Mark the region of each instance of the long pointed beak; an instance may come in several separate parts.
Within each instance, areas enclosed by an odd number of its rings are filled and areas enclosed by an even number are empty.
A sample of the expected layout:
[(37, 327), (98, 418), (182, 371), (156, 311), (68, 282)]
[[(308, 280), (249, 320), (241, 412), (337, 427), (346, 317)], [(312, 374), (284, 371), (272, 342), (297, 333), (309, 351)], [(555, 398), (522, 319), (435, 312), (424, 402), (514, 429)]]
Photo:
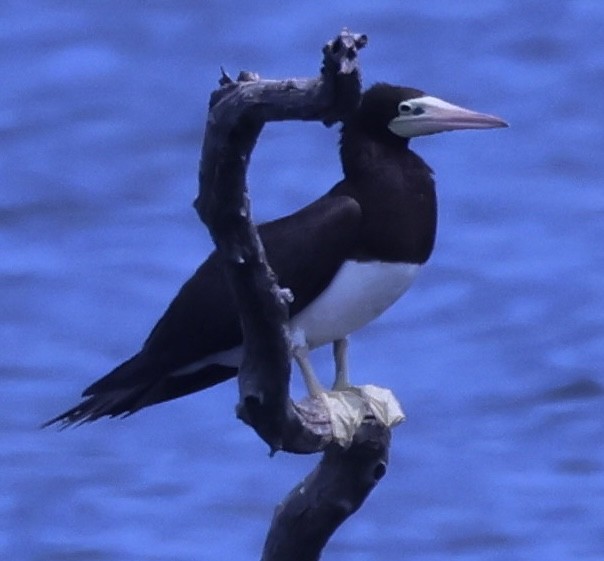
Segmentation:
[(403, 137), (414, 137), (448, 131), (468, 129), (484, 129), (508, 127), (508, 123), (496, 116), (473, 111), (454, 105), (432, 96), (424, 96), (408, 101), (414, 110), (411, 114), (401, 114), (390, 122), (389, 127), (392, 132)]
[[(426, 110), (424, 122), (427, 124), (431, 124), (436, 127), (441, 131), (459, 130), (466, 129), (479, 129), (500, 128), (509, 127), (508, 123), (498, 117), (488, 114), (481, 113), (473, 111), (439, 100), (439, 104), (426, 105)], [(432, 98), (435, 100), (439, 98)]]

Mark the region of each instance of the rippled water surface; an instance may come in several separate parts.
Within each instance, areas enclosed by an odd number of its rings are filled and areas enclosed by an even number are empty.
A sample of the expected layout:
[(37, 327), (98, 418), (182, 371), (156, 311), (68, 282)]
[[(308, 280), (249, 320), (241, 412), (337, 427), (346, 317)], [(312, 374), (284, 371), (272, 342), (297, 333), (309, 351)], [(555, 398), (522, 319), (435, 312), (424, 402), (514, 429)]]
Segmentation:
[[(273, 507), (318, 459), (267, 455), (266, 447), (233, 414), (237, 388), (233, 383), (142, 412), (124, 421), (107, 420), (66, 432), (38, 429), (39, 423), (74, 403), (83, 387), (135, 351), (174, 293), (212, 247), (192, 208), (206, 104), (222, 64), (233, 73), (244, 67), (268, 77), (310, 76), (318, 72), (321, 45), (344, 25), (369, 35), (370, 44), (362, 54), (365, 83), (384, 80), (416, 86), (444, 99), (507, 118), (513, 126), (507, 130), (447, 134), (415, 140), (412, 145), (436, 170), (440, 200), (439, 238), (434, 256), (408, 295), (383, 317), (351, 338), (353, 379), (392, 387), (404, 404), (409, 421), (395, 431), (389, 471), (363, 508), (336, 533), (323, 557), (334, 560), (604, 560), (604, 244), (604, 102), (604, 3), (596, 1), (350, 2), (315, 3), (210, 1), (202, 2), (6, 2), (0, 10), (0, 558), (21, 561), (258, 559)], [(261, 221), (289, 212), (320, 195), (340, 177), (336, 129), (292, 123), (267, 127), (255, 152), (250, 177), (255, 216)], [(316, 364), (327, 373), (330, 353), (319, 351)]]

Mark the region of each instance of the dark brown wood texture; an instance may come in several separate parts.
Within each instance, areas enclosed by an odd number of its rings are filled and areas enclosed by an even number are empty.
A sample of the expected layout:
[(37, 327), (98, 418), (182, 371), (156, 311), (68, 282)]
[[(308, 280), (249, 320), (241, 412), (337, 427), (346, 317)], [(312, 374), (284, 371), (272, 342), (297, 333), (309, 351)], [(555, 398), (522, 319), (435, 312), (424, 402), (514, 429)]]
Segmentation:
[(263, 80), (251, 73), (241, 73), (235, 82), (223, 71), (220, 86), (211, 96), (199, 174), (199, 194), (194, 204), (200, 217), (208, 227), (224, 263), (226, 274), (236, 298), (244, 333), (244, 359), (238, 375), (240, 398), (236, 413), (269, 445), (271, 453), (281, 450), (297, 453), (325, 452), (323, 458), (315, 470), (293, 490), (276, 512), (266, 543), (262, 560), (318, 560), (323, 547), (336, 528), (360, 506), (386, 470), (390, 431), (369, 415), (358, 430), (351, 445), (346, 450), (332, 441), (329, 417), (320, 398), (295, 404), (289, 396), (291, 354), (287, 328), (289, 294), (278, 286), (252, 220), (246, 182), (246, 174), (251, 153), (265, 122), (288, 120), (317, 120), (329, 125), (346, 119), (357, 107), (362, 94), (357, 52), (366, 44), (368, 38), (345, 30), (323, 48), (323, 63), (319, 77), (312, 79)]

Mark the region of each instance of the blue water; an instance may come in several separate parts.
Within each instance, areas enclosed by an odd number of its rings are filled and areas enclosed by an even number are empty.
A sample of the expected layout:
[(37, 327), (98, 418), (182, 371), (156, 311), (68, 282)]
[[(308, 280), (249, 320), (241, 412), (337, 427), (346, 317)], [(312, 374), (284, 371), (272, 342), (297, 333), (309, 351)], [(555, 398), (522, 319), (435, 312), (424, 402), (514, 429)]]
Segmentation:
[[(369, 35), (370, 44), (362, 54), (365, 83), (382, 80), (416, 86), (449, 101), (505, 117), (513, 126), (506, 130), (453, 133), (415, 140), (412, 145), (436, 170), (440, 200), (439, 236), (435, 253), (410, 293), (383, 317), (351, 338), (353, 380), (390, 386), (402, 401), (409, 420), (394, 432), (389, 471), (363, 508), (338, 531), (323, 554), (329, 560), (604, 560), (604, 198), (604, 3), (599, 1), (335, 2), (316, 3), (211, 1), (20, 2), (4, 0), (0, 12), (0, 558), (21, 561), (175, 561), (258, 558), (274, 506), (318, 459), (281, 455), (269, 460), (266, 447), (234, 417), (235, 383), (147, 410), (123, 421), (109, 420), (65, 432), (38, 429), (39, 423), (75, 403), (83, 387), (135, 352), (171, 297), (212, 247), (191, 206), (207, 100), (223, 64), (228, 70), (251, 69), (267, 77), (308, 76), (317, 73), (321, 45), (344, 25)], [(250, 177), (256, 219), (265, 220), (291, 211), (320, 195), (340, 177), (336, 128), (292, 123), (267, 127), (254, 154)], [(329, 352), (319, 351), (315, 363), (328, 376)]]

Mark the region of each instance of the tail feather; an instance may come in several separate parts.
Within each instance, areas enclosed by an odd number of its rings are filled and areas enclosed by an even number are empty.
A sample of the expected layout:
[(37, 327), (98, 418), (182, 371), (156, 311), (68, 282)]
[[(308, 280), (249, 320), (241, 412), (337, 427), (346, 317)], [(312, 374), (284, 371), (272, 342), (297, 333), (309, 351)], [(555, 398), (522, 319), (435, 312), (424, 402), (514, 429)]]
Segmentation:
[[(96, 382), (83, 392), (84, 399), (77, 405), (43, 424), (42, 428), (57, 424), (63, 429), (69, 426), (75, 426), (94, 421), (102, 417), (126, 417), (145, 407), (180, 397), (212, 386), (235, 376), (237, 372), (237, 368), (220, 365), (211, 365), (199, 371), (185, 376), (170, 377), (169, 375), (132, 385), (126, 384), (133, 379), (129, 376), (124, 380), (113, 380), (112, 389), (95, 391)], [(102, 380), (111, 376), (117, 377), (120, 373), (119, 367)], [(132, 362), (126, 361), (127, 366), (131, 366)], [(120, 381), (124, 383), (120, 388)]]
[(121, 390), (90, 396), (80, 402), (79, 404), (46, 422), (42, 424), (42, 428), (57, 424), (63, 429), (69, 426), (78, 426), (85, 423), (94, 421), (105, 416), (111, 417), (126, 416), (130, 415), (138, 410), (133, 399), (132, 390)]

